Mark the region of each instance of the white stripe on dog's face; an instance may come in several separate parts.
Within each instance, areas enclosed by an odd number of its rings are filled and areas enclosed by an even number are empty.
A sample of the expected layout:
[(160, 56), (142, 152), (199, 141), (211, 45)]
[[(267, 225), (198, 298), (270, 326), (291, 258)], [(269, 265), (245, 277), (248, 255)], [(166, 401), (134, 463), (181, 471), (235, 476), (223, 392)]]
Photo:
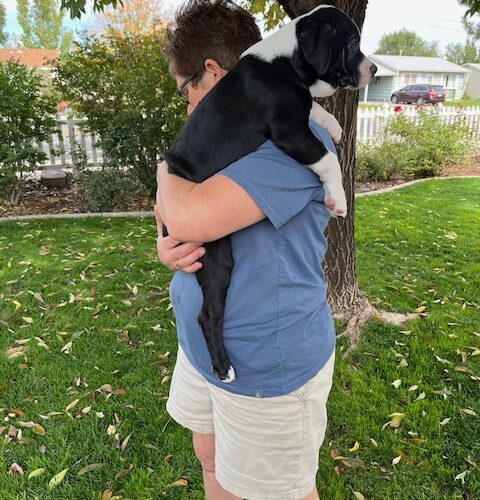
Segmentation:
[(358, 88), (360, 88), (364, 87), (369, 83), (372, 78), (371, 68), (372, 64), (370, 60), (369, 59), (365, 57), (362, 62), (359, 68), (359, 73), (360, 77), (358, 83)]
[(296, 48), (297, 48), (298, 42), (296, 35), (296, 25), (300, 19), (309, 15), (310, 15), (317, 10), (324, 8), (334, 8), (329, 5), (321, 5), (307, 13), (294, 19), (266, 38), (255, 44), (245, 51), (241, 56), (242, 57), (250, 54), (256, 56), (260, 59), (269, 62), (280, 56), (290, 57)]

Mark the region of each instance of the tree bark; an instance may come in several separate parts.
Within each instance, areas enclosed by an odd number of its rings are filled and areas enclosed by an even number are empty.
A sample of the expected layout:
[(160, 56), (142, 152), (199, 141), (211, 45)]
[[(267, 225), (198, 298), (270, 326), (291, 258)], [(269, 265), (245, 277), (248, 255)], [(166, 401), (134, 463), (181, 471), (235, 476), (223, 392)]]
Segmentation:
[[(355, 263), (354, 222), (354, 179), (358, 91), (347, 91), (340, 89), (333, 96), (319, 101), (324, 108), (336, 117), (343, 129), (342, 139), (337, 148), (343, 175), (343, 182), (346, 193), (348, 205), (348, 216), (344, 219), (332, 219), (327, 229), (327, 234), (329, 246), (324, 265), (329, 292), (328, 300), (334, 316), (346, 322), (355, 315), (361, 314), (368, 306), (368, 300), (363, 292), (358, 288)], [(362, 29), (368, 0), (329, 0), (325, 1), (311, 0), (278, 0), (287, 13), (292, 19), (309, 11), (318, 5), (323, 4), (333, 5), (343, 11), (354, 20), (360, 30)]]

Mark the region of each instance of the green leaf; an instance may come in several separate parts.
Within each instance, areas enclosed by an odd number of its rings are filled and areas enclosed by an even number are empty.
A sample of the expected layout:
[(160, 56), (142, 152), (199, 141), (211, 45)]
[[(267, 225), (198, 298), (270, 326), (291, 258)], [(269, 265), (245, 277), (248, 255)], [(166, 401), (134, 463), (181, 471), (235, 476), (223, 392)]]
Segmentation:
[(53, 477), (52, 477), (48, 484), (49, 489), (52, 489), (58, 486), (64, 479), (69, 469), (67, 468), (58, 473)]
[(45, 468), (38, 468), (29, 473), (28, 478), (28, 480), (40, 476), (44, 474), (46, 470)]

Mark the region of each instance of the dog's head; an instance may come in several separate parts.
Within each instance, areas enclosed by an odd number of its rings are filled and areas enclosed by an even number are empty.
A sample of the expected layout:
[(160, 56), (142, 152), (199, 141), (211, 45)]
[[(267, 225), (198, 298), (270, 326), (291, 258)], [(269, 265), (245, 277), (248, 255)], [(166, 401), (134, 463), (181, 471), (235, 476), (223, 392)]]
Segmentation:
[(296, 25), (296, 36), (298, 45), (293, 56), (294, 64), (302, 74), (314, 97), (324, 96), (332, 94), (337, 87), (353, 89), (361, 88), (367, 85), (376, 72), (377, 68), (360, 50), (360, 32), (355, 23), (343, 12), (333, 7), (321, 5), (299, 20)]

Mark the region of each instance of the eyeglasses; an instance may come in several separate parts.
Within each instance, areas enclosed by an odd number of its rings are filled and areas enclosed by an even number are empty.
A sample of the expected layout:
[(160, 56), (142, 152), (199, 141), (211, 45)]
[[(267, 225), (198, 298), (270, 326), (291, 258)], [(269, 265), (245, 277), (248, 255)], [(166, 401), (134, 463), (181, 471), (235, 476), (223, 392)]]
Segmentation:
[(189, 98), (188, 89), (186, 89), (186, 86), (194, 80), (199, 74), (201, 70), (198, 70), (184, 81), (177, 90), (178, 95), (188, 104), (189, 102)]

